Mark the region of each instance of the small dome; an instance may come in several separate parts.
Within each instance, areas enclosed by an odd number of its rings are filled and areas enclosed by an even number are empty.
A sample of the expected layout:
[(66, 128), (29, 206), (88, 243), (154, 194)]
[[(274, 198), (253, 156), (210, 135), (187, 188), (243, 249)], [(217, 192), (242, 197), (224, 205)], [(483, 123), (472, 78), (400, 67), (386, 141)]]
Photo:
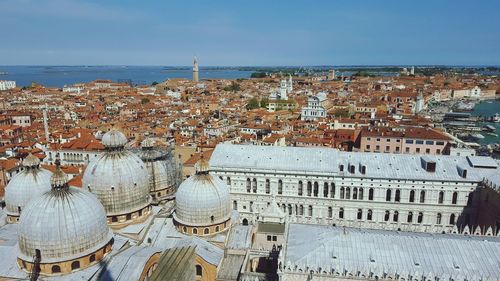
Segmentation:
[(22, 162), (23, 166), (28, 167), (32, 167), (37, 166), (41, 163), (40, 162), (39, 158), (38, 158), (30, 153), (29, 154)]
[[(88, 192), (68, 186), (66, 182), (61, 186), (55, 186), (48, 192), (30, 202), (21, 215), (18, 233), (18, 237), (20, 253), (18, 258), (31, 263), (38, 249), (40, 251), (41, 263), (56, 263), (76, 259), (95, 252), (110, 242), (112, 234), (107, 225), (106, 215), (103, 207), (94, 195)], [(53, 176), (55, 184), (60, 184), (64, 173), (59, 169)]]
[[(147, 169), (144, 163), (138, 156), (131, 152), (123, 149), (108, 150), (88, 164), (83, 176), (82, 186), (96, 195), (103, 205), (108, 216), (113, 216), (126, 214), (141, 210), (150, 205), (149, 186), (149, 177)], [(124, 135), (120, 133), (118, 135)]]
[(231, 202), (229, 190), (225, 183), (218, 178), (212, 176), (204, 169), (208, 168), (202, 163), (199, 171), (194, 175), (182, 182), (176, 193), (176, 207), (174, 217), (176, 221), (183, 224), (193, 226), (203, 226), (216, 224), (224, 222), (230, 218), (231, 212)]
[(128, 141), (125, 135), (121, 132), (114, 129), (112, 129), (103, 135), (102, 140), (102, 144), (107, 148), (116, 148), (125, 146), (126, 145)]
[[(31, 156), (28, 156), (23, 162), (26, 168), (21, 172), (13, 177), (7, 185), (5, 189), (5, 195), (6, 211), (7, 215), (16, 217), (20, 215), (20, 211), (22, 212), (27, 204), (32, 200), (40, 196), (44, 193), (50, 190), (50, 179), (52, 174), (50, 171), (40, 168), (38, 164), (34, 165), (36, 161), (33, 159), (27, 159)], [(38, 160), (34, 155), (34, 157)]]

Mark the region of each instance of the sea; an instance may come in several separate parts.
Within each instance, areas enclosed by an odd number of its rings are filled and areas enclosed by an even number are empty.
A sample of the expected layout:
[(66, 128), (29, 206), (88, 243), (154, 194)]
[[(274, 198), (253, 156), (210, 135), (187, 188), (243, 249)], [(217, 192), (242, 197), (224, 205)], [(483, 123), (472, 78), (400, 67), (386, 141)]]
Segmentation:
[[(471, 115), (476, 116), (481, 116), (487, 118), (491, 117), (496, 113), (500, 113), (500, 100), (491, 100), (489, 101), (482, 101), (475, 105), (474, 109), (471, 113)], [(493, 125), (496, 129), (496, 133), (495, 131), (496, 136), (485, 132), (480, 133), (486, 138), (476, 141), (480, 144), (489, 144), (500, 143), (500, 123), (484, 122), (479, 124), (480, 126), (489, 125)]]
[[(0, 66), (0, 73), (7, 73), (0, 75), (0, 80), (14, 80), (19, 87), (28, 86), (35, 82), (48, 87), (61, 87), (78, 83), (89, 82), (98, 79), (105, 79), (117, 82), (127, 82), (136, 85), (149, 85), (154, 82), (160, 82), (172, 78), (192, 78), (192, 69), (188, 67), (141, 66)], [(241, 71), (236, 68), (209, 67), (207, 68), (200, 68), (199, 75), (200, 79), (207, 78), (233, 79), (244, 78), (249, 78), (253, 71)]]

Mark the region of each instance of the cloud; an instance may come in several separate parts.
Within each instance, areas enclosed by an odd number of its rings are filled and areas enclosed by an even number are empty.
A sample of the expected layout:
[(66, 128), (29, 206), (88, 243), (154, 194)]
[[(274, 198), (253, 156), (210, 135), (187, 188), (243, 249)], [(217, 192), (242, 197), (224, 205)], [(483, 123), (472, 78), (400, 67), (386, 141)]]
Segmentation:
[(75, 0), (5, 0), (0, 2), (0, 16), (9, 17), (24, 17), (27, 21), (31, 17), (40, 17), (45, 18), (50, 17), (54, 18), (78, 20), (95, 21), (124, 21), (135, 20), (145, 18), (145, 15), (135, 10), (134, 11), (124, 10), (124, 8), (107, 6), (101, 4), (86, 2)]

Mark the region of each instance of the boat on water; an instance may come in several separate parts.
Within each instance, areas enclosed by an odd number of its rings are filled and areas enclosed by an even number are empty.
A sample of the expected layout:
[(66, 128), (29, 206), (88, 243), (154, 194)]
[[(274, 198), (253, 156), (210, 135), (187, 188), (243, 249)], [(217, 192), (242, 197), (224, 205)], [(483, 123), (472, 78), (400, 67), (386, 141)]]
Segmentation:
[(482, 135), (478, 133), (474, 134), (470, 134), (469, 136), (473, 139), (480, 140), (478, 139), (482, 139), (486, 138)]
[(496, 128), (494, 126), (490, 125), (484, 125), (482, 128), (483, 131), (491, 133), (496, 131)]
[(454, 108), (455, 111), (473, 111), (475, 106), (475, 102), (469, 102), (461, 101), (455, 105)]
[(493, 115), (490, 119), (490, 121), (496, 123), (500, 123), (500, 113), (497, 113)]

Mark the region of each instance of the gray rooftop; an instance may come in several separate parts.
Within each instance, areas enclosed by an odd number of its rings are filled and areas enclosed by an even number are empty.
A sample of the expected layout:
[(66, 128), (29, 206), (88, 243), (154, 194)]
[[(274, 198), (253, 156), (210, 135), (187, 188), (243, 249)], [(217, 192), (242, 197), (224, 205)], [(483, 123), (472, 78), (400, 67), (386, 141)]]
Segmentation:
[(375, 275), (380, 276), (384, 274), (406, 276), (433, 276), (438, 277), (442, 280), (448, 280), (450, 276), (455, 280), (499, 280), (500, 274), (500, 237), (477, 237), (443, 234), (414, 233), (379, 230), (373, 230), (297, 224), (290, 224), (289, 229), (285, 254), (283, 263), (286, 267), (286, 271), (317, 271), (321, 268), (326, 274), (338, 272), (348, 272), (355, 273), (359, 271), (367, 277), (371, 272)]
[[(218, 144), (210, 159), (210, 168), (214, 171), (272, 171), (295, 174), (377, 178), (384, 178), (408, 180), (467, 181), (478, 182), (486, 178), (491, 180), (498, 185), (497, 181), (499, 172), (497, 160), (487, 157), (476, 157), (433, 155), (414, 155), (340, 151), (330, 148), (283, 147), (245, 145)], [(423, 168), (422, 158), (436, 162), (436, 172), (428, 172)], [(467, 169), (467, 178), (462, 178), (458, 171), (458, 167), (463, 167)], [(354, 174), (348, 173), (348, 165), (355, 165), (355, 170)], [(362, 165), (366, 166), (366, 174), (361, 174), (359, 168)], [(472, 166), (468, 159), (479, 166)], [(340, 165), (344, 165), (344, 170), (340, 172)], [(485, 164), (490, 168), (483, 168)]]

